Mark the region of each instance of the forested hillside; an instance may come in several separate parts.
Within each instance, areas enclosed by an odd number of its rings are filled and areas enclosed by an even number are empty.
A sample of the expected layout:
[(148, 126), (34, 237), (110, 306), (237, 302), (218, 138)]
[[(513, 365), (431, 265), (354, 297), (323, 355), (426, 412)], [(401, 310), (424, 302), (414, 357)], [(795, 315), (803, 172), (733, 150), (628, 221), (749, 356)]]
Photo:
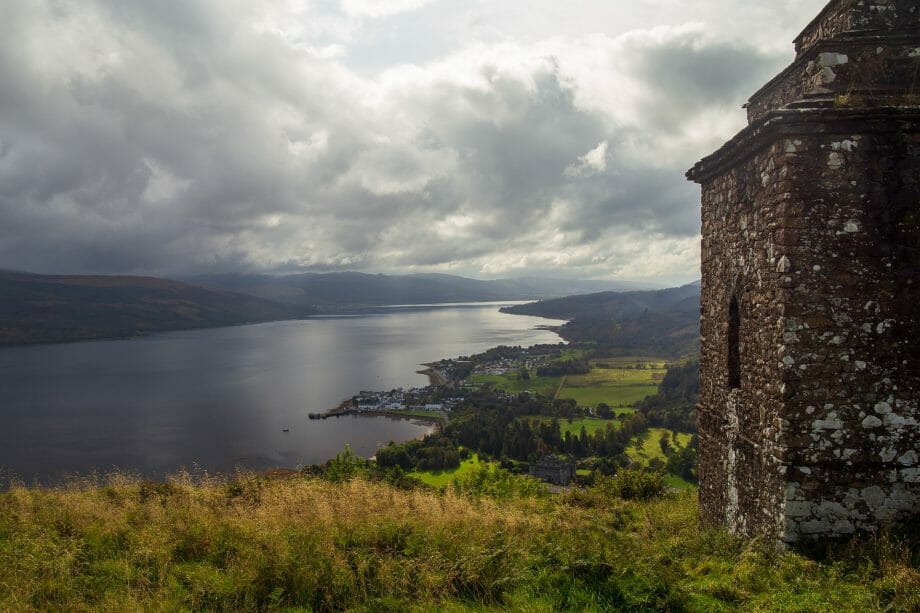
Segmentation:
[(608, 292), (550, 300), (504, 308), (502, 312), (570, 320), (560, 328), (560, 333), (566, 340), (582, 343), (595, 343), (599, 355), (639, 355), (643, 354), (674, 357), (695, 355), (699, 348), (699, 315), (700, 285), (696, 283), (680, 287), (656, 291)]
[(344, 307), (518, 300), (530, 300), (542, 298), (594, 292), (610, 289), (628, 289), (636, 284), (616, 282), (531, 278), (480, 280), (445, 274), (388, 275), (352, 272), (312, 273), (279, 276), (234, 274), (191, 277), (191, 282), (253, 295), (290, 304), (318, 305), (331, 310)]
[(700, 293), (700, 283), (693, 283), (684, 286), (660, 290), (638, 291), (610, 291), (545, 300), (533, 303), (502, 308), (502, 312), (559, 319), (586, 318), (604, 320), (618, 320), (647, 312), (652, 313), (666, 312), (695, 300), (698, 308)]
[(0, 344), (17, 344), (43, 342), (62, 342), (93, 339), (130, 337), (159, 331), (213, 327), (265, 321), (302, 318), (316, 312), (311, 307), (284, 305), (250, 296), (149, 277), (85, 276), (47, 276), (0, 271)]

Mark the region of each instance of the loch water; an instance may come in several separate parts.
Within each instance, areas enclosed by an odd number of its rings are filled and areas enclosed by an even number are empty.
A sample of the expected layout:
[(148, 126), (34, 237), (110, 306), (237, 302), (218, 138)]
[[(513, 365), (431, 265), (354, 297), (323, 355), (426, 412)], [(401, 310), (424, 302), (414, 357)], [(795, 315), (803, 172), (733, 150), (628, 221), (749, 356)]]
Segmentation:
[(498, 345), (528, 345), (561, 341), (555, 333), (538, 328), (554, 321), (499, 313), (499, 303), (386, 308), (374, 313), (203, 330), (164, 333), (138, 339), (0, 348), (0, 483), (14, 479), (29, 484), (53, 484), (71, 475), (105, 474), (117, 470), (155, 479), (186, 469), (192, 472), (229, 473), (239, 468), (251, 470), (301, 466), (325, 461), (348, 445), (358, 454), (368, 456), (390, 440), (403, 441), (422, 436), (433, 427), (428, 423), (384, 417), (349, 416), (309, 421), (308, 414), (326, 411), (361, 390), (385, 390), (427, 385), (427, 377), (417, 373), (425, 362), (476, 353)]

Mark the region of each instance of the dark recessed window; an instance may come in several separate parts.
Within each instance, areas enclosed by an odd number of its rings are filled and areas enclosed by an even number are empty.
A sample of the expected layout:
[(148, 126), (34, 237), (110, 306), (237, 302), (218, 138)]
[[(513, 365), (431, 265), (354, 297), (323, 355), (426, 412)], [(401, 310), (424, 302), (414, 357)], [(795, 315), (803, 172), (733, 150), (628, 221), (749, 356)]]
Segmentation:
[(728, 387), (733, 390), (741, 387), (740, 340), (740, 325), (741, 321), (739, 303), (737, 297), (733, 296), (730, 302), (728, 318), (728, 335), (727, 339), (728, 345), (727, 359), (728, 375)]

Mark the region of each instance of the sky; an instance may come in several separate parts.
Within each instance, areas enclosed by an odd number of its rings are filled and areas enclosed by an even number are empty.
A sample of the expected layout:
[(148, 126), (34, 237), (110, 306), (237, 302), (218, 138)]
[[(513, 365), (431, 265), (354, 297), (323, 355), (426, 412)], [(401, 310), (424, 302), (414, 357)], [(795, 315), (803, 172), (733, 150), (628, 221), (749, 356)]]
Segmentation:
[(0, 268), (46, 273), (183, 275), (223, 272), (280, 273), (347, 270), (389, 273), (439, 272), (482, 278), (541, 276), (679, 283), (699, 276), (699, 188), (685, 180), (684, 172), (745, 126), (744, 101), (793, 59), (792, 40), (825, 4), (825, 0), (565, 0), (182, 0), (4, 0), (0, 31)]

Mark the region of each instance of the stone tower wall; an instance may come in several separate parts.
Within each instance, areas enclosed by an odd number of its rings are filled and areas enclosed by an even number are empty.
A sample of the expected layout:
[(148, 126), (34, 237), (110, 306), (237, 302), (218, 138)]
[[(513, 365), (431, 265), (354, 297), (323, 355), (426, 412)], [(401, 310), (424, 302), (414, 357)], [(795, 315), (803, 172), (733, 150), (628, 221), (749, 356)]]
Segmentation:
[(798, 60), (750, 99), (748, 127), (716, 153), (697, 164), (687, 175), (702, 185), (702, 346), (700, 412), (700, 496), (703, 522), (787, 542), (870, 531), (920, 517), (920, 86), (920, 5), (914, 0), (833, 0), (797, 40)]
[[(746, 534), (760, 534), (790, 542), (813, 535), (846, 535), (858, 530), (871, 530), (917, 514), (920, 502), (920, 165), (920, 110), (829, 109), (780, 111), (740, 135), (719, 153), (703, 182), (701, 421), (700, 479), (703, 521)], [(729, 380), (729, 306), (734, 296), (740, 306), (740, 386), (734, 390)]]
[(857, 530), (868, 530), (911, 516), (920, 506), (920, 299), (920, 117), (859, 111), (832, 111), (812, 114), (785, 140), (787, 177), (794, 195), (787, 204), (788, 244), (781, 247), (790, 264), (780, 281), (788, 290), (782, 351), (783, 373), (787, 394), (784, 412), (787, 477), (784, 536), (789, 542), (813, 534), (847, 535)]
[[(706, 524), (732, 524), (738, 532), (749, 534), (765, 533), (778, 537), (783, 525), (781, 510), (786, 486), (782, 475), (781, 398), (780, 383), (783, 371), (779, 365), (785, 287), (781, 286), (776, 242), (785, 236), (783, 208), (785, 204), (783, 150), (775, 145), (752, 153), (744, 162), (704, 183), (702, 214), (703, 225), (701, 314), (700, 475), (703, 520)], [(740, 319), (738, 343), (740, 368), (740, 387), (732, 390), (729, 380), (729, 309), (733, 297), (738, 303)]]

